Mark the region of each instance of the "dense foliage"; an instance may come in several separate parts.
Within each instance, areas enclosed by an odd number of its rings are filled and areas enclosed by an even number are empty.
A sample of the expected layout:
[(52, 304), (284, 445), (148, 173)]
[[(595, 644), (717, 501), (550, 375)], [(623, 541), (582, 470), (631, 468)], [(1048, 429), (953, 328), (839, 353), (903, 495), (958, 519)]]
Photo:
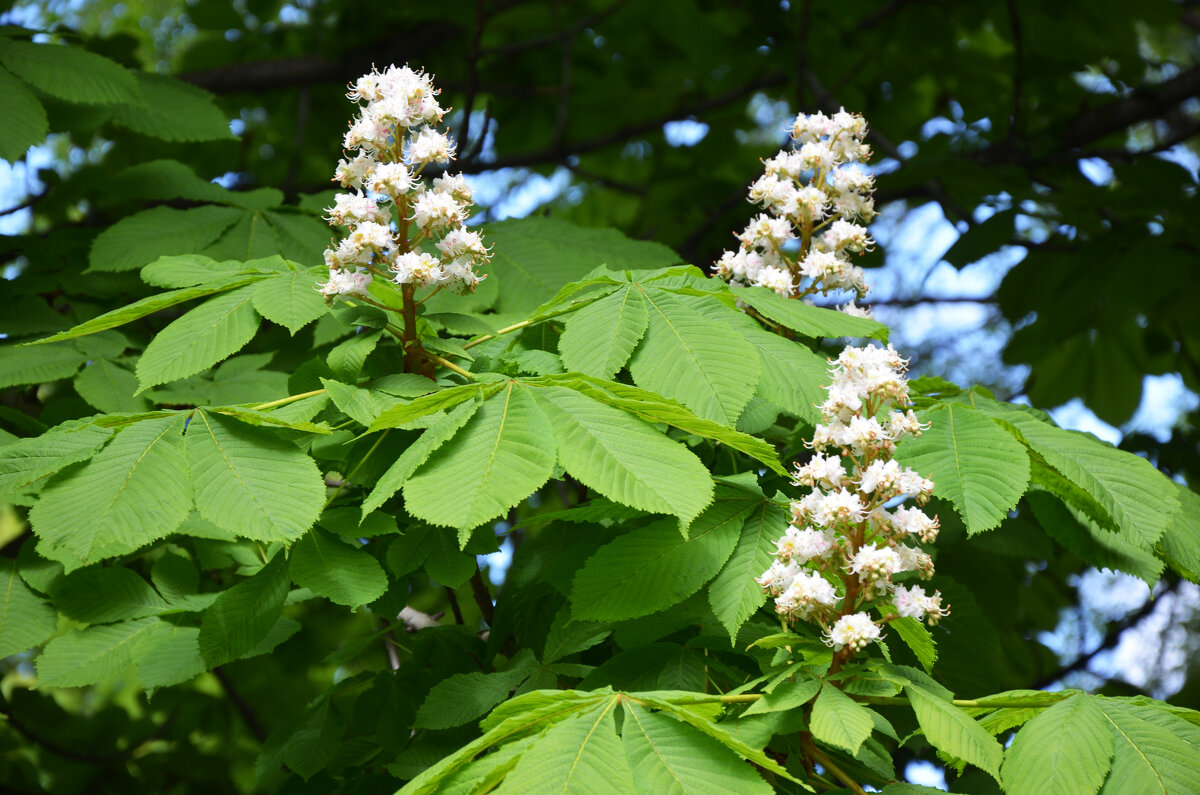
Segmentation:
[[(1004, 356), (1032, 367), (1020, 391), (1047, 408), (1076, 395), (1114, 424), (1133, 415), (1146, 373), (1176, 372), (1197, 388), (1193, 178), (1156, 154), (1196, 137), (1195, 15), (1187, 4), (1150, 4), (1135, 21), (1124, 6), (1004, 4), (763, 5), (450, 3), (433, 8), (201, 3), (127, 4), (128, 18), (47, 3), (28, 25), (65, 21), (49, 39), (21, 26), (0, 27), (0, 156), (14, 163), (53, 132), (63, 161), (29, 200), (30, 229), (9, 237), (0, 361), (1, 657), (0, 781), (14, 791), (482, 792), (487, 791), (925, 791), (903, 780), (912, 759), (936, 762), (956, 792), (1191, 792), (1200, 762), (1200, 718), (1186, 690), (1172, 705), (1121, 689), (1043, 691), (1068, 672), (1041, 638), (1076, 601), (1072, 576), (1093, 565), (1171, 586), (1200, 572), (1195, 432), (1184, 424), (1166, 441), (1131, 434), (1123, 451), (997, 396), (1004, 379), (960, 387), (928, 368), (894, 396), (927, 429), (880, 455), (935, 483), (926, 511), (941, 523), (912, 542), (950, 611), (911, 608), (916, 572), (865, 575), (852, 554), (890, 537), (856, 513), (827, 522), (856, 572), (813, 562), (805, 575), (821, 608), (781, 609), (755, 578), (799, 558), (777, 542), (813, 520), (803, 495), (841, 482), (810, 448), (835, 421), (887, 411), (886, 401), (838, 415), (829, 366), (847, 344), (890, 339), (883, 323), (794, 300), (768, 280), (712, 278), (712, 265), (755, 212), (742, 201), (798, 111), (860, 109), (873, 125), (867, 141), (886, 158), (874, 206), (934, 199), (963, 232), (946, 257), (962, 267), (1009, 243), (1029, 252), (990, 300), (1017, 330)], [(450, 165), (427, 137), (428, 189), (353, 177), (345, 87), (375, 64), (407, 63), (437, 73), (445, 115), (414, 103), (414, 125), (448, 122), (457, 156)], [(466, 188), (437, 169), (523, 184), (535, 168), (569, 180), (550, 216), (497, 221), (505, 197), (495, 197), (466, 231)], [(833, 623), (870, 604), (884, 631), (876, 643)], [(326, 189), (339, 157), (342, 185), (391, 196), (375, 209)], [(668, 145), (662, 124), (693, 118), (709, 126), (690, 146)], [(374, 150), (381, 163), (415, 163), (399, 132)], [(865, 481), (874, 453), (848, 467), (864, 505), (881, 511)], [(1114, 173), (1104, 185), (1082, 178), (1077, 165), (1102, 157)], [(840, 607), (817, 582), (839, 583)]]

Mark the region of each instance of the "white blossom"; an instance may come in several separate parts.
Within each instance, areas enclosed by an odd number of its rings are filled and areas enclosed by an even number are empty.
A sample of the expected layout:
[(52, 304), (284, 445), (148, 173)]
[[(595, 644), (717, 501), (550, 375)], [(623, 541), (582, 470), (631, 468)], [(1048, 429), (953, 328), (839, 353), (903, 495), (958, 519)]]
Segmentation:
[(880, 638), (881, 634), (879, 626), (873, 621), (868, 613), (860, 612), (842, 616), (829, 631), (826, 636), (826, 643), (838, 651), (848, 647), (853, 651), (859, 651)]
[(349, 270), (339, 269), (330, 269), (328, 282), (317, 284), (322, 294), (328, 297), (339, 295), (364, 296), (368, 295), (368, 289), (373, 279), (373, 275), (362, 269)]

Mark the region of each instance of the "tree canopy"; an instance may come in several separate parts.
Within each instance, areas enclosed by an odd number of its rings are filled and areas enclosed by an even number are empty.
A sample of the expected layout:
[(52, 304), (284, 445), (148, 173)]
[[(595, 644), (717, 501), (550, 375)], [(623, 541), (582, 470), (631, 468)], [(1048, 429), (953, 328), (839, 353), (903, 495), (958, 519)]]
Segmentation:
[[(1194, 2), (718, 2), (455, 0), (436, 4), (128, 1), (7, 3), (0, 34), (0, 155), (28, 187), (1, 209), (5, 307), (0, 323), (1, 655), (0, 779), (16, 791), (485, 791), (489, 787), (614, 787), (799, 791), (810, 782), (847, 786), (832, 770), (899, 794), (909, 761), (934, 762), (958, 792), (1133, 791), (1189, 791), (1200, 700), (1187, 664), (1141, 688), (1093, 664), (1164, 600), (1200, 582), (1200, 441), (1194, 400), (1156, 433), (1131, 424), (1150, 376), (1177, 376), (1185, 394), (1200, 392), (1200, 228), (1194, 223), (1200, 134), (1200, 15)], [(890, 339), (883, 323), (705, 277), (757, 210), (745, 198), (797, 114), (846, 108), (869, 120), (879, 244), (854, 260), (890, 289), (866, 298), (913, 357), (913, 404), (930, 431), (897, 447), (897, 461), (931, 477), (940, 524), (934, 581), (952, 610), (935, 628), (893, 621), (886, 654), (841, 671), (820, 637), (777, 625), (756, 582), (788, 523), (792, 463), (807, 459), (832, 359), (847, 339)], [(456, 156), (445, 172), (470, 175), (490, 260), (475, 290), (417, 301), (402, 285), (368, 300), (322, 300), (334, 173), (351, 113), (346, 84), (393, 63), (434, 74)], [(954, 229), (949, 249), (929, 255), (966, 274), (992, 267), (994, 291), (948, 295), (906, 266), (896, 228), (928, 211)], [(1159, 600), (1117, 615), (1088, 611), (1079, 576), (1093, 567), (1125, 572), (1150, 584)], [(1043, 411), (1076, 400), (1124, 434), (1117, 447), (1056, 426)], [(979, 329), (959, 341), (935, 333), (950, 309), (973, 306)], [(1082, 615), (1077, 653), (1062, 654), (1066, 615)], [(786, 655), (821, 674), (782, 669)], [(569, 750), (581, 769), (557, 767)]]

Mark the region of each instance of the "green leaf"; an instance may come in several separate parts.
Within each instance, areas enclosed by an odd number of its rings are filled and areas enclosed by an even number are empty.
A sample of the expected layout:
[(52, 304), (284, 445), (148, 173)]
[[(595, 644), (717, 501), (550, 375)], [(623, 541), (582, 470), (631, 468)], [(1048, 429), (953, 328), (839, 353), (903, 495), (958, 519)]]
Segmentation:
[(495, 310), (501, 313), (528, 314), (554, 295), (564, 283), (580, 279), (601, 264), (613, 269), (661, 267), (679, 262), (679, 257), (667, 247), (657, 243), (632, 240), (613, 229), (585, 229), (561, 220), (546, 218), (526, 218), (485, 225), (483, 229), (485, 240), (494, 247), (489, 271), (499, 282), (501, 292)]
[(120, 103), (143, 104), (133, 74), (112, 60), (77, 47), (23, 42), (4, 39), (0, 41), (0, 62), (20, 78), (46, 94), (71, 102), (93, 105), (108, 105)]
[(1145, 459), (1119, 450), (1089, 434), (1057, 428), (1021, 408), (977, 398), (980, 408), (1014, 426), (1028, 445), (1068, 480), (1086, 491), (1108, 512), (1116, 529), (1132, 543), (1148, 549), (1159, 540), (1168, 526), (1178, 515), (1180, 508), (1174, 484)]
[(369, 428), (369, 432), (391, 427), (401, 426), (413, 420), (440, 411), (447, 410), (474, 397), (490, 394), (488, 390), (478, 384), (467, 384), (441, 390), (412, 400), (400, 402), (381, 412)]
[(307, 267), (315, 267), (323, 264), (323, 251), (330, 245), (332, 233), (326, 224), (308, 215), (289, 212), (265, 212), (264, 216), (273, 230), (279, 253), (288, 259)]
[(900, 638), (911, 650), (926, 672), (931, 672), (933, 666), (937, 659), (937, 650), (935, 641), (927, 628), (916, 619), (905, 617), (901, 617), (890, 622), (889, 626), (896, 631)]
[(692, 793), (702, 795), (762, 793), (767, 795), (774, 790), (736, 755), (718, 741), (671, 717), (644, 709), (631, 702), (624, 702), (625, 718), (623, 727), (622, 744), (631, 767), (638, 792), (659, 795), (670, 793)]
[(263, 277), (259, 275), (251, 275), (237, 278), (233, 281), (211, 283), (199, 286), (176, 290), (147, 297), (121, 308), (113, 310), (63, 332), (27, 344), (34, 345), (59, 341), (96, 333), (116, 327), (161, 310), (197, 298), (207, 296), (253, 283)]
[(919, 437), (903, 441), (897, 446), (896, 460), (935, 481), (934, 495), (952, 501), (962, 518), (970, 535), (996, 527), (1004, 520), (1025, 491), (1030, 475), (1029, 459), (1024, 447), (986, 415), (962, 405), (950, 403), (923, 413), (921, 419), (932, 426)]
[(146, 647), (154, 640), (161, 622), (157, 618), (148, 617), (132, 621), (94, 626), (81, 630), (74, 630), (51, 641), (37, 659), (38, 687), (75, 687), (89, 685), (115, 676), (130, 667)]
[(572, 616), (579, 620), (621, 620), (648, 615), (683, 601), (697, 591), (720, 570), (734, 550), (741, 528), (753, 507), (743, 502), (717, 502), (694, 521), (686, 538), (681, 536), (675, 519), (663, 519), (632, 531), (603, 546), (590, 557), (574, 578), (571, 591)]
[(753, 615), (766, 600), (765, 594), (753, 578), (761, 575), (773, 562), (776, 549), (775, 543), (783, 534), (789, 522), (789, 516), (780, 506), (769, 500), (756, 500), (743, 526), (736, 546), (728, 561), (709, 587), (709, 601), (714, 613), (730, 635), (731, 643), (735, 642), (739, 628)]
[(30, 514), (31, 524), (41, 540), (37, 549), (46, 557), (62, 562), (68, 571), (101, 559), (129, 553), (174, 531), (191, 511), (192, 497), (181, 432), (185, 415), (181, 413), (146, 420), (126, 426), (87, 464), (61, 473), (49, 482)]
[(394, 406), (395, 397), (386, 393), (371, 389), (344, 384), (332, 379), (322, 378), (320, 380), (330, 398), (339, 409), (356, 422), (369, 427), (384, 409)]
[(554, 434), (549, 422), (525, 389), (519, 388), (515, 382), (508, 382), (476, 412), (450, 440), (435, 451), (427, 462), (418, 468), (405, 485), (406, 507), (412, 515), (433, 524), (459, 528), (461, 545), (466, 539), (466, 531), (502, 514), (535, 491), (550, 478), (556, 456), (546, 443)]
[(290, 561), (291, 578), (298, 584), (338, 604), (354, 607), (375, 601), (387, 590), (388, 580), (380, 564), (368, 552), (349, 546), (347, 542), (318, 528), (313, 528), (292, 549)]
[(199, 649), (199, 627), (181, 626), (160, 620), (149, 631), (136, 661), (136, 678), (143, 688), (149, 690), (179, 684), (190, 680), (205, 672), (205, 664)]
[(622, 288), (572, 314), (559, 341), (559, 352), (565, 368), (610, 381), (624, 365), (644, 335), (648, 322), (646, 303), (640, 292), (631, 285)]
[(780, 463), (774, 448), (767, 442), (716, 422), (702, 419), (680, 403), (647, 390), (621, 383), (604, 381), (579, 374), (567, 374), (539, 379), (540, 383), (552, 383), (566, 386), (599, 401), (616, 407), (652, 423), (665, 423), (688, 433), (711, 439), (753, 457), (781, 475), (788, 475), (787, 471)]
[(618, 701), (614, 698), (588, 711), (575, 715), (556, 724), (535, 742), (506, 777), (503, 786), (498, 792), (545, 792), (602, 795), (637, 792), (629, 763), (617, 734), (614, 716)]
[(988, 773), (1000, 784), (1000, 769), (1004, 753), (999, 743), (973, 719), (949, 700), (930, 690), (910, 682), (904, 686), (920, 726), (931, 745), (945, 753), (976, 766)]
[(179, 211), (168, 207), (157, 207), (127, 216), (102, 232), (93, 242), (89, 258), (89, 272), (106, 271), (128, 271), (138, 269), (163, 255), (196, 253), (212, 243), (228, 228), (245, 215), (244, 211), (235, 208), (208, 205)]
[(297, 269), (289, 273), (266, 279), (255, 285), (253, 292), (253, 306), (264, 318), (286, 327), (293, 336), (307, 324), (313, 322), (326, 313), (327, 307), (321, 294), (315, 286), (316, 282), (312, 273), (303, 269)]
[(557, 443), (558, 460), (569, 473), (591, 489), (614, 501), (650, 512), (676, 514), (687, 524), (712, 501), (713, 486), (708, 470), (693, 453), (680, 443), (671, 440), (638, 418), (565, 387), (548, 386), (533, 389), (532, 393), (549, 420)]
[(804, 705), (823, 689), (821, 680), (812, 678), (804, 678), (797, 681), (786, 681), (778, 685), (769, 693), (765, 693), (747, 709), (742, 713), (743, 717), (756, 714), (789, 710)]
[(0, 389), (20, 385), (45, 383), (71, 377), (77, 372), (87, 359), (86, 354), (71, 346), (55, 346), (51, 348), (33, 349), (10, 345), (0, 346)]
[(187, 457), (195, 490), (196, 508), (203, 517), (219, 527), (239, 536), (265, 542), (274, 541), (292, 542), (300, 538), (315, 522), (325, 501), (324, 481), (313, 459), (290, 443), (267, 431), (198, 409), (193, 415), (186, 434)]
[(1114, 750), (1113, 732), (1104, 714), (1090, 695), (1078, 694), (1045, 709), (1018, 732), (1006, 755), (1002, 770), (1002, 780), (1005, 792), (1014, 795), (1096, 795), (1110, 768)]
[(90, 458), (113, 436), (112, 429), (86, 424), (78, 427), (59, 426), (40, 436), (23, 439), (0, 448), (0, 498), (17, 492), (70, 465)]
[(0, 159), (14, 162), (20, 159), (29, 148), (44, 141), (49, 131), (46, 112), (36, 96), (9, 72), (0, 67), (0, 106), (5, 108), (5, 123), (0, 129)]
[(57, 609), (72, 619), (89, 624), (108, 623), (159, 614), (167, 610), (167, 603), (143, 578), (131, 570), (120, 566), (91, 566), (67, 575), (55, 588), (52, 595)]
[(140, 270), (142, 281), (154, 286), (166, 288), (181, 288), (234, 281), (244, 277), (248, 270), (245, 263), (234, 261), (217, 262), (208, 257), (197, 254), (163, 255)]
[(1101, 793), (1105, 795), (1149, 795), (1153, 793), (1190, 793), (1195, 791), (1196, 772), (1200, 767), (1200, 747), (1195, 726), (1163, 709), (1112, 699), (1093, 697), (1111, 728), (1114, 751), (1111, 770)]
[(212, 298), (169, 324), (151, 342), (138, 362), (137, 375), (141, 391), (155, 385), (183, 378), (206, 369), (237, 352), (253, 338), (259, 327), (259, 317), (252, 304), (253, 288), (246, 286)]
[[(123, 170), (107, 184), (107, 189), (114, 197), (159, 200), (189, 200), (199, 202), (212, 202), (239, 206), (238, 194), (200, 177), (188, 166), (176, 160), (158, 159), (152, 161), (137, 163)], [(198, 284), (206, 280), (201, 279), (188, 284)], [(164, 286), (186, 286), (182, 285), (159, 285)]]
[(820, 420), (819, 405), (825, 400), (825, 394), (821, 387), (829, 382), (827, 360), (801, 344), (764, 330), (747, 317), (744, 323), (736, 323), (735, 328), (757, 351), (762, 370), (757, 386), (758, 397), (812, 424)]
[(280, 552), (255, 575), (225, 590), (203, 614), (198, 640), (200, 651), (206, 665), (211, 668), (236, 660), (250, 652), (268, 635), (281, 615), (289, 583), (287, 566), (284, 553)]
[(151, 407), (149, 401), (144, 398), (133, 396), (137, 388), (137, 380), (133, 372), (102, 357), (86, 367), (75, 377), (74, 386), (81, 397), (98, 410), (111, 414), (124, 413), (138, 413), (148, 411)]
[[(1200, 495), (1181, 484), (1176, 483), (1176, 491), (1182, 510), (1177, 520), (1170, 523), (1160, 541), (1163, 559), (1175, 570), (1193, 582), (1200, 582)], [(0, 474), (3, 470), (3, 451), (0, 451)]]
[(828, 745), (843, 749), (854, 755), (871, 734), (874, 727), (871, 711), (846, 695), (829, 683), (824, 683), (821, 688), (814, 704), (809, 726), (814, 738)]
[(559, 609), (550, 625), (541, 658), (545, 665), (578, 652), (591, 648), (611, 634), (613, 628), (605, 623), (587, 622), (572, 620), (569, 604)]
[(762, 287), (735, 287), (730, 290), (737, 299), (749, 305), (768, 319), (808, 337), (836, 338), (841, 337), (869, 337), (886, 343), (888, 337), (887, 326), (875, 321), (856, 317), (838, 311), (811, 306), (800, 300), (784, 298), (773, 291)]
[(347, 381), (356, 381), (368, 356), (373, 352), (382, 336), (382, 330), (375, 330), (358, 333), (334, 347), (327, 356), (327, 362), (329, 367), (340, 380)]
[(364, 517), (381, 506), (404, 485), (415, 470), (428, 460), (429, 456), (453, 436), (468, 422), (483, 402), (473, 399), (455, 407), (443, 418), (430, 426), (416, 441), (409, 445), (379, 479), (363, 504), (362, 509)]
[(513, 658), (511, 667), (507, 670), (493, 673), (473, 672), (453, 675), (441, 681), (431, 689), (418, 711), (415, 726), (419, 728), (444, 729), (462, 725), (478, 718), (509, 696), (510, 691), (537, 669), (538, 664), (527, 648)]
[(286, 428), (304, 432), (326, 435), (332, 432), (328, 425), (324, 423), (315, 423), (303, 420), (291, 420), (276, 413), (265, 410), (257, 410), (241, 406), (223, 406), (209, 409), (213, 413), (229, 417), (253, 426), (261, 426), (277, 428)]
[(0, 558), (0, 659), (29, 650), (47, 640), (57, 630), (57, 613), (30, 589), (20, 577), (16, 560)]
[(327, 697), (321, 696), (317, 703), (307, 710), (286, 745), (284, 756), (285, 763), (306, 781), (326, 766), (335, 756), (341, 743), (346, 726), (346, 720)]
[(186, 142), (234, 139), (226, 116), (215, 104), (213, 95), (204, 90), (173, 77), (138, 71), (135, 75), (144, 103), (116, 105), (113, 109), (113, 117), (117, 122), (133, 131), (167, 141)]
[(761, 371), (761, 365), (752, 347), (723, 324), (713, 321), (690, 306), (688, 298), (659, 290), (643, 290), (649, 317), (644, 340), (634, 353), (629, 365), (630, 374), (637, 385), (681, 402), (702, 418), (734, 428), (740, 413), (752, 396)]

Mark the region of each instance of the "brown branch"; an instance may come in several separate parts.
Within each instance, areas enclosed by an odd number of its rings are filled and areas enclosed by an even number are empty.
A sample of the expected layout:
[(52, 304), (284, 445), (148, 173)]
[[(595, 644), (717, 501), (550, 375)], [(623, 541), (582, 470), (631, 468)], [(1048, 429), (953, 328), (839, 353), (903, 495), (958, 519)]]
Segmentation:
[(786, 76), (780, 73), (772, 73), (721, 94), (705, 99), (652, 119), (624, 127), (609, 133), (573, 143), (567, 142), (557, 148), (553, 146), (542, 149), (499, 158), (487, 163), (463, 164), (462, 173), (476, 173), (502, 168), (531, 166), (555, 162), (572, 154), (584, 154), (624, 142), (633, 137), (661, 129), (668, 122), (685, 119), (727, 106), (761, 89), (780, 85), (787, 82)]
[(1136, 626), (1152, 613), (1162, 595), (1173, 591), (1178, 581), (1171, 583), (1163, 594), (1156, 598), (1148, 597), (1145, 602), (1139, 609), (1119, 623), (1108, 628), (1100, 644), (1088, 652), (1078, 657), (1070, 663), (1043, 677), (1030, 687), (1036, 690), (1043, 690), (1069, 674), (1086, 670), (1090, 664), (1098, 655), (1115, 647), (1125, 631)]
[(486, 584), (483, 579), (481, 571), (476, 562), (476, 569), (470, 580), (474, 599), (489, 627), (493, 625), (495, 608)]
[(581, 31), (608, 17), (626, 3), (628, 0), (617, 0), (600, 11), (587, 17), (580, 19), (566, 28), (552, 33), (505, 45), (501, 45), (483, 50), (481, 54), (485, 56), (506, 55), (547, 46), (563, 39), (569, 39)]
[(457, 624), (461, 625), (464, 624), (463, 615), (454, 590), (447, 586), (443, 586), (447, 595), (451, 609)]
[(261, 743), (265, 742), (267, 734), (254, 709), (235, 687), (225, 670), (221, 667), (216, 667), (211, 671), (238, 712), (247, 727), (257, 740)]
[[(468, 75), (463, 110), (463, 117), (455, 152), (456, 157), (461, 155), (469, 137), (471, 121), (471, 117), (478, 88), (478, 66), (480, 55), (480, 45), (484, 23), (483, 0), (476, 0), (474, 23), (469, 52), (467, 57)], [(486, 134), (486, 125), (482, 134)]]

